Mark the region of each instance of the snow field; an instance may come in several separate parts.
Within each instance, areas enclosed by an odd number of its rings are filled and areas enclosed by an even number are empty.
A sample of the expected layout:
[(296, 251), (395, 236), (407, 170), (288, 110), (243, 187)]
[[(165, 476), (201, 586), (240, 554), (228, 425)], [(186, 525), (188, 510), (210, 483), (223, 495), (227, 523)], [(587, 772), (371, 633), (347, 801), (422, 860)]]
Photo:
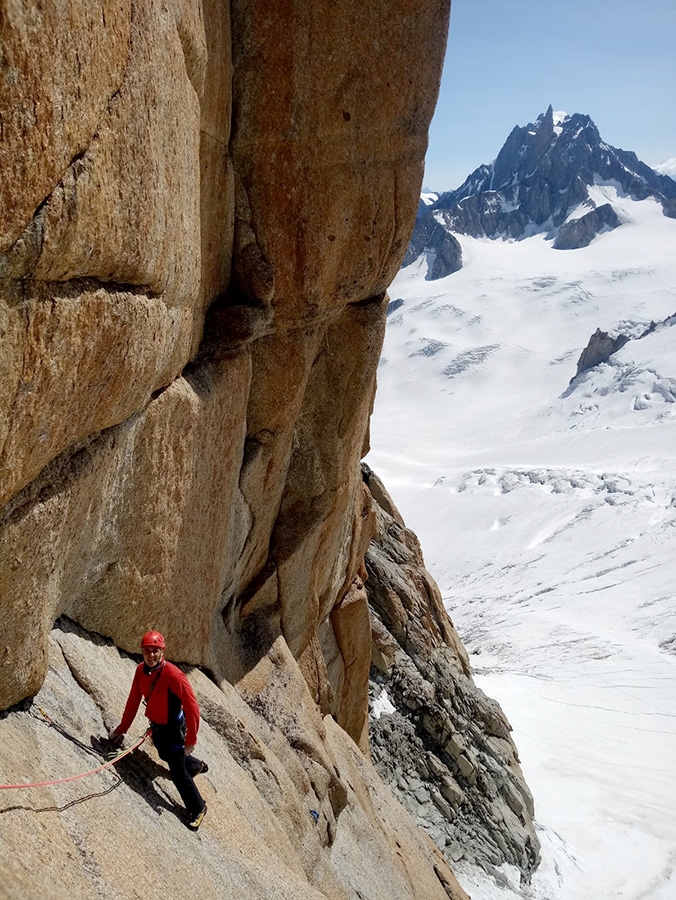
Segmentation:
[(468, 868), (457, 873), (474, 900), (520, 897), (536, 900), (673, 899), (676, 895), (676, 327), (667, 325), (640, 340), (632, 340), (606, 363), (574, 379), (578, 356), (595, 329), (636, 334), (676, 313), (676, 221), (665, 218), (656, 202), (616, 198), (624, 224), (580, 251), (557, 251), (540, 235), (518, 242), (462, 238), (464, 269), (441, 281), (425, 282), (423, 262), (402, 269), (389, 293), (404, 302), (389, 318), (372, 426), (369, 463), (383, 479), (409, 526), (419, 534), (426, 560), (471, 657), (477, 683), (500, 702), (512, 724), (527, 780), (534, 794), (544, 862), (530, 886), (520, 886), (514, 872), (506, 871), (501, 885)]

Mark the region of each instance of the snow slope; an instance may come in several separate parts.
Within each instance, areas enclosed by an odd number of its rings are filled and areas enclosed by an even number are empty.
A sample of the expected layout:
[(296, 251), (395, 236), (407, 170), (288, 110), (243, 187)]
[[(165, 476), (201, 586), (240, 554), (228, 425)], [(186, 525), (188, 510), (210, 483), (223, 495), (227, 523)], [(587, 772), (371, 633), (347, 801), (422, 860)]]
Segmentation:
[(676, 313), (676, 221), (666, 218), (654, 199), (638, 202), (620, 197), (622, 226), (598, 237), (583, 250), (557, 251), (540, 235), (517, 242), (460, 238), (465, 268), (445, 279), (426, 283), (421, 260), (400, 271), (389, 295), (404, 302), (390, 315), (381, 363), (368, 462), (384, 480), (408, 523), (420, 535), (425, 557), (470, 654), (479, 685), (500, 701), (512, 724), (527, 779), (535, 797), (544, 861), (530, 886), (519, 887), (513, 872), (506, 871), (502, 887), (469, 868), (458, 873), (475, 900), (498, 898), (672, 900), (676, 897), (676, 321), (624, 346), (611, 360), (574, 380), (577, 358), (595, 329), (636, 334)]

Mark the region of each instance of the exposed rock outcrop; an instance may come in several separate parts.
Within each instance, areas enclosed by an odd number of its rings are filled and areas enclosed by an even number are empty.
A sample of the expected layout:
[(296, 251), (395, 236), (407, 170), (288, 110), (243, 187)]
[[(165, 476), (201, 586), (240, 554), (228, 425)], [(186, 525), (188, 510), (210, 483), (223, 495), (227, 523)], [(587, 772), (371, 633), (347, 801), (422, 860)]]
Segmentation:
[(406, 266), (418, 259), (423, 252), (426, 254), (427, 271), (425, 276), (426, 280), (437, 280), (462, 269), (462, 248), (456, 237), (446, 229), (442, 221), (437, 220), (443, 214), (428, 214), (429, 206), (421, 200), (413, 233), (405, 254), (402, 265)]
[(610, 204), (604, 204), (579, 217), (565, 223), (561, 225), (553, 245), (554, 249), (566, 250), (571, 249), (578, 249), (588, 246), (595, 237), (604, 231), (611, 230), (620, 226), (621, 222), (616, 212)]
[(610, 356), (626, 344), (630, 339), (629, 335), (622, 334), (612, 337), (598, 327), (596, 332), (592, 335), (587, 346), (583, 350), (578, 360), (576, 376), (589, 369), (603, 362), (607, 362)]
[(444, 228), (434, 217), (424, 215), (417, 223), (403, 261), (404, 266), (408, 265), (425, 252), (427, 265), (426, 280), (437, 280), (462, 269), (462, 248), (456, 237)]
[(520, 769), (517, 751), (510, 736), (511, 728), (499, 705), (484, 695), (472, 680), (467, 655), (444, 608), (438, 587), (426, 570), (417, 538), (404, 524), (377, 476), (363, 465), (364, 476), (376, 503), (377, 528), (366, 558), (368, 574), (367, 589), (371, 605), (374, 644), (372, 674), (372, 706), (379, 709), (389, 701), (390, 712), (371, 716), (372, 757), (379, 772), (451, 861), (465, 860), (489, 870), (506, 862), (518, 867), (527, 880), (539, 860), (539, 844), (533, 824), (533, 801)]
[[(586, 372), (603, 363), (609, 362), (611, 356), (622, 348), (630, 341), (638, 341), (648, 337), (654, 333), (673, 328), (676, 323), (676, 315), (672, 315), (659, 322), (651, 321), (646, 327), (645, 322), (623, 322), (621, 332), (618, 328), (614, 333), (605, 332), (600, 328), (591, 336), (587, 345), (583, 350), (578, 360), (576, 373), (571, 380), (569, 387), (563, 395), (568, 396), (579, 385), (584, 383), (585, 379), (580, 377)], [(673, 391), (668, 377), (665, 384), (661, 384), (658, 377), (654, 389), (658, 394), (662, 394), (668, 402), (672, 402)], [(641, 408), (640, 404), (644, 401), (636, 397), (635, 408)]]
[(460, 243), (454, 235), (444, 229), (440, 228), (433, 237), (429, 245), (428, 271), (426, 275), (426, 280), (438, 280), (462, 269), (462, 249)]

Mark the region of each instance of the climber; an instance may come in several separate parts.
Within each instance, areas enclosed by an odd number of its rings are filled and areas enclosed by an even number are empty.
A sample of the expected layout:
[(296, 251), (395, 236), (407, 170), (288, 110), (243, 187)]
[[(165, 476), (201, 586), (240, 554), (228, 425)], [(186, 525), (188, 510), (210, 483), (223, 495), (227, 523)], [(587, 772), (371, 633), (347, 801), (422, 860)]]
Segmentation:
[(109, 743), (116, 748), (121, 747), (124, 737), (135, 717), (142, 699), (146, 708), (145, 715), (150, 720), (152, 740), (161, 759), (168, 763), (171, 777), (186, 807), (188, 827), (195, 832), (203, 822), (207, 807), (194, 782), (193, 776), (208, 771), (208, 765), (192, 755), (197, 740), (200, 712), (193, 690), (186, 676), (180, 669), (164, 658), (165, 639), (158, 631), (148, 631), (141, 639), (141, 650), (144, 660), (136, 669), (121, 723), (109, 733)]

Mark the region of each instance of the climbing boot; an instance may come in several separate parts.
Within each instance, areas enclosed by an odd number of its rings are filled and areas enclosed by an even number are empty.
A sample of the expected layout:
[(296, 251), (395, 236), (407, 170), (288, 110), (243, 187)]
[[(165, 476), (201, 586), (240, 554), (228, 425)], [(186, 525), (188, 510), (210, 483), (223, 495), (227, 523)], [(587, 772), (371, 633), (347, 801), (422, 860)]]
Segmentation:
[(187, 827), (193, 831), (197, 831), (202, 823), (207, 812), (207, 808), (206, 803), (202, 810), (196, 815), (192, 818), (187, 821)]

